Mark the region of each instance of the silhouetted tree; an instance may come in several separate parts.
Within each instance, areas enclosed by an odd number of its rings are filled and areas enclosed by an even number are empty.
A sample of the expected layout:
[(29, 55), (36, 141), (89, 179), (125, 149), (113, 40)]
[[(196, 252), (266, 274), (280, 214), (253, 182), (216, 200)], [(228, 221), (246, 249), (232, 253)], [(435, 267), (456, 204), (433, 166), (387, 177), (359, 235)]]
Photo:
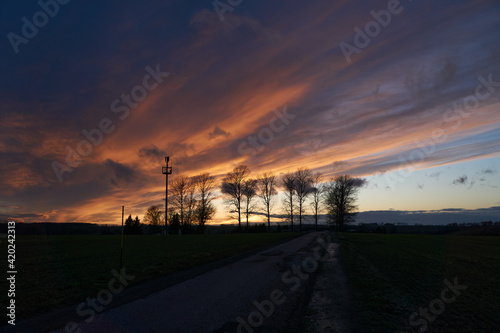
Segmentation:
[(142, 233), (140, 221), (137, 215), (134, 221), (131, 216), (130, 214), (129, 216), (125, 222), (124, 231), (125, 234), (130, 234), (128, 235), (135, 234), (140, 234)]
[(311, 205), (315, 222), (315, 230), (318, 231), (318, 226), (319, 214), (321, 213), (323, 206), (323, 197), (324, 191), (323, 174), (319, 172), (312, 175), (312, 180)]
[(345, 225), (353, 220), (355, 215), (357, 195), (358, 190), (365, 182), (365, 180), (357, 178), (353, 178), (348, 175), (340, 175), (332, 179), (326, 189), (325, 200), (331, 222), (335, 224), (338, 231), (345, 231)]
[(243, 196), (245, 204), (245, 205), (246, 227), (248, 231), (249, 225), (249, 217), (253, 208), (251, 204), (252, 204), (252, 199), (258, 194), (256, 193), (257, 187), (257, 180), (253, 179), (248, 179), (244, 181), (243, 188)]
[(124, 233), (127, 234), (132, 234), (132, 229), (133, 219), (131, 215), (129, 215), (129, 217), (125, 220), (124, 229)]
[(168, 234), (175, 233), (176, 231), (173, 232), (172, 229), (172, 221), (174, 217), (175, 214), (177, 214), (176, 209), (173, 207), (168, 207), (167, 218), (169, 222), (168, 229)]
[(196, 187), (198, 191), (198, 198), (195, 213), (196, 218), (198, 222), (198, 226), (197, 231), (203, 234), (205, 227), (205, 223), (211, 219), (212, 219), (216, 211), (215, 207), (212, 202), (214, 195), (214, 191), (216, 186), (215, 182), (215, 178), (208, 173), (204, 173), (197, 176), (195, 181)]
[(134, 220), (132, 226), (134, 235), (135, 234), (142, 234), (142, 230), (140, 220), (137, 215), (136, 218)]
[(144, 216), (144, 221), (148, 223), (150, 227), (151, 233), (156, 234), (156, 233), (160, 233), (164, 224), (164, 213), (161, 206), (159, 205), (151, 205), (147, 210)]
[(238, 227), (241, 231), (241, 205), (243, 196), (244, 182), (250, 172), (248, 166), (244, 165), (238, 165), (230, 172), (223, 178), (221, 186), (221, 192), (227, 195), (226, 203), (230, 206), (234, 206), (236, 210), (238, 217)]
[(180, 214), (178, 213), (174, 213), (170, 221), (170, 233), (172, 234), (176, 234), (179, 232), (181, 224), (180, 219)]
[(291, 231), (294, 231), (293, 225), (294, 211), (294, 199), (296, 194), (295, 189), (295, 178), (293, 173), (286, 173), (281, 177), (282, 185), (284, 192), (285, 196), (284, 203), (285, 210), (290, 218), (291, 226)]
[(310, 170), (306, 168), (299, 168), (293, 175), (295, 180), (294, 183), (295, 191), (297, 199), (297, 207), (299, 215), (299, 232), (303, 231), (302, 230), (302, 215), (304, 212), (304, 203), (308, 195), (311, 193), (312, 189), (311, 185), (312, 183), (312, 176)]
[(189, 177), (185, 176), (178, 176), (172, 181), (170, 186), (171, 190), (170, 192), (171, 194), (169, 202), (171, 202), (173, 207), (179, 212), (179, 216), (180, 222), (183, 226), (186, 222), (186, 209), (189, 191), (189, 187), (191, 184)]
[(185, 219), (185, 224), (183, 225), (183, 229), (188, 232), (192, 231), (191, 230), (191, 222), (195, 218), (196, 204), (196, 199), (195, 195), (196, 191), (196, 177), (190, 177), (189, 182), (187, 187), (185, 205), (186, 206), (185, 211), (186, 214)]
[(272, 200), (273, 196), (277, 194), (276, 185), (277, 187), (276, 180), (276, 176), (270, 173), (265, 173), (258, 177), (257, 181), (258, 193), (259, 197), (261, 198), (263, 202), (268, 224), (268, 231), (270, 232), (271, 229), (270, 224), (270, 218), (272, 206)]

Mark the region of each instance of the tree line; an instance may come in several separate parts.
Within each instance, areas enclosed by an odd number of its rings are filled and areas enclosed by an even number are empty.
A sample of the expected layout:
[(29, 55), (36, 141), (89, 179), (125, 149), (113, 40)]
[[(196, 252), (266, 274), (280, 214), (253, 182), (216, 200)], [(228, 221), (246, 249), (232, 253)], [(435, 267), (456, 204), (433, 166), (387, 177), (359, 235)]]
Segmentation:
[[(169, 208), (167, 214), (169, 233), (176, 233), (180, 230), (184, 233), (204, 233), (206, 224), (215, 215), (216, 211), (213, 201), (216, 195), (217, 185), (215, 177), (208, 173), (203, 173), (192, 177), (182, 176), (176, 177), (169, 185)], [(165, 215), (162, 205), (152, 205), (147, 210), (143, 218), (150, 226), (152, 233), (161, 233), (165, 222)]]
[[(355, 215), (357, 194), (360, 187), (364, 184), (364, 180), (346, 175), (339, 175), (325, 182), (323, 173), (312, 173), (308, 168), (300, 168), (293, 172), (288, 172), (278, 176), (268, 171), (253, 178), (249, 167), (243, 164), (237, 166), (223, 177), (222, 181), (218, 184), (214, 176), (209, 173), (203, 173), (194, 177), (182, 176), (176, 177), (169, 185), (169, 198), (168, 224), (171, 232), (176, 232), (181, 229), (183, 233), (204, 233), (206, 223), (212, 219), (216, 212), (216, 208), (213, 202), (216, 196), (216, 192), (220, 190), (229, 213), (229, 217), (238, 221), (238, 231), (248, 231), (250, 227), (250, 217), (255, 214), (264, 215), (268, 231), (271, 231), (271, 217), (276, 214), (278, 192), (283, 191), (283, 198), (281, 204), (281, 212), (287, 217), (292, 231), (296, 231), (296, 226), (298, 218), (298, 232), (302, 231), (302, 226), (305, 214), (313, 217), (316, 229), (321, 216), (326, 213), (330, 224), (338, 230), (345, 230), (346, 225), (353, 220)], [(160, 205), (153, 205), (147, 209), (144, 219), (156, 233), (161, 232), (164, 221), (164, 211)]]

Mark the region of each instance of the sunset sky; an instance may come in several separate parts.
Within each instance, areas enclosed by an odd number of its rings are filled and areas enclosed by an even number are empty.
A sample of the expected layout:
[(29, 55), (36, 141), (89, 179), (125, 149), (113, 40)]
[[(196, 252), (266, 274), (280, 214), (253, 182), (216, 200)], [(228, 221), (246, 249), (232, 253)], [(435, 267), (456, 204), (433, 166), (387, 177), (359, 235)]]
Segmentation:
[[(265, 171), (280, 173), (304, 167), (325, 173), (327, 180), (340, 172), (367, 179), (367, 185), (359, 190), (358, 211), (398, 211), (438, 213), (454, 212), (458, 223), (473, 212), (477, 222), (492, 216), (500, 221), (500, 1), (425, 0), (381, 1), (247, 1), (219, 1), (218, 13), (212, 1), (118, 1), (92, 2), (72, 1), (54, 6), (54, 0), (42, 0), (49, 14), (40, 14), (41, 5), (32, 1), (2, 1), (0, 13), (2, 21), (0, 115), (0, 219), (28, 221), (120, 223), (122, 204), (126, 213), (142, 217), (149, 204), (164, 204), (165, 178), (160, 171), (167, 154), (173, 163), (173, 177), (208, 172), (220, 178), (237, 164), (248, 164), (254, 177)], [(218, 202), (217, 224), (227, 218), (227, 209)], [(70, 151), (84, 156), (67, 158)]]

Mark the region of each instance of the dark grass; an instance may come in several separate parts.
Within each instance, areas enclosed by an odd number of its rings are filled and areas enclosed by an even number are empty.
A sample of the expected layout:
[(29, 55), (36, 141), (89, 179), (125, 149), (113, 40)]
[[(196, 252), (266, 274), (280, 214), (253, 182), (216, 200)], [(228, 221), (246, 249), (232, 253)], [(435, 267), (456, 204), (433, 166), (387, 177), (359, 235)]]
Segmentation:
[[(108, 282), (113, 278), (112, 269), (119, 271), (121, 237), (117, 236), (87, 235), (83, 236), (16, 236), (16, 266), (17, 270), (16, 303), (18, 320), (82, 302), (88, 297), (95, 297), (98, 291), (107, 287)], [(127, 274), (134, 275), (131, 286), (162, 276), (185, 270), (206, 263), (264, 246), (297, 235), (289, 233), (279, 233), (277, 234), (244, 234), (210, 235), (156, 236), (124, 236), (123, 265)], [(5, 278), (0, 280), (1, 304), (7, 304), (7, 282)], [(3, 267), (7, 267), (6, 255), (0, 261)], [(6, 242), (2, 241), (1, 247), (6, 249)]]
[[(428, 332), (500, 332), (500, 237), (396, 235), (366, 234), (343, 233), (338, 236), (341, 242), (341, 251), (351, 286), (360, 311), (360, 320), (366, 327), (366, 332), (416, 332), (421, 328)], [(431, 301), (439, 298), (445, 285), (442, 280), (447, 279), (453, 283), (456, 276), (460, 285), (469, 286), (452, 304), (445, 304), (444, 312), (436, 317), (426, 328), (421, 324), (409, 324), (409, 318), (412, 313), (419, 312), (419, 307), (428, 308)]]

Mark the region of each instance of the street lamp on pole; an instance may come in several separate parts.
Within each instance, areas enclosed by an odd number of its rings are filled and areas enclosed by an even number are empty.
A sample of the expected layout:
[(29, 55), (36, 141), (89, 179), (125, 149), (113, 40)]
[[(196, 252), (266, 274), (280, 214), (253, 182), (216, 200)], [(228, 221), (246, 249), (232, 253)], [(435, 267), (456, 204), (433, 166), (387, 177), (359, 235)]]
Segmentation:
[(162, 167), (162, 173), (166, 175), (166, 183), (165, 202), (165, 235), (169, 234), (168, 233), (168, 224), (167, 220), (168, 206), (168, 175), (171, 174), (172, 174), (172, 168), (173, 167), (169, 166), (169, 156), (167, 156), (165, 157), (166, 167)]

